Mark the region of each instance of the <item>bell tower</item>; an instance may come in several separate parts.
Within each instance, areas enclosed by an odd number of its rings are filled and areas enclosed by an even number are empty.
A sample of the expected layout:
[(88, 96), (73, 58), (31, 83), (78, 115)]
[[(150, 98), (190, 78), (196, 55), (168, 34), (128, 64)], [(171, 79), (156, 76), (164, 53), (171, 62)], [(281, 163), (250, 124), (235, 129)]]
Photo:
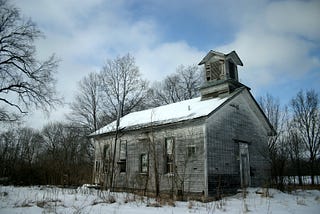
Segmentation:
[(200, 89), (201, 97), (202, 100), (208, 99), (216, 97), (222, 97), (226, 96), (231, 93), (237, 88), (244, 85), (239, 82), (238, 75), (237, 65), (243, 66), (243, 64), (239, 57), (235, 51), (225, 54), (211, 50), (202, 60), (198, 65), (204, 64), (204, 79), (205, 77), (204, 83)]

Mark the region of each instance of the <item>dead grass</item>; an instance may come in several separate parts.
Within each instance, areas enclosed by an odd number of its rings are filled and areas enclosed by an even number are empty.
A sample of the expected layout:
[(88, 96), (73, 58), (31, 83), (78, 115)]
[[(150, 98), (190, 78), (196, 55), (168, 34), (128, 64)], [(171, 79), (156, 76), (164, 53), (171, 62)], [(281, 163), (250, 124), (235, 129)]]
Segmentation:
[(158, 202), (152, 202), (154, 203), (149, 203), (145, 206), (150, 207), (162, 207), (160, 203)]
[(300, 198), (297, 198), (297, 204), (300, 205), (306, 206), (307, 205), (304, 199)]
[(1, 192), (0, 195), (0, 197), (4, 197), (8, 196), (8, 192)]
[(36, 204), (38, 207), (42, 208), (54, 206), (58, 203), (62, 203), (63, 202), (59, 199), (53, 200), (55, 199), (50, 199), (52, 200), (47, 200), (37, 201)]
[(26, 200), (24, 201), (20, 204), (16, 204), (15, 207), (32, 207), (32, 205), (33, 207), (32, 202), (30, 202)]

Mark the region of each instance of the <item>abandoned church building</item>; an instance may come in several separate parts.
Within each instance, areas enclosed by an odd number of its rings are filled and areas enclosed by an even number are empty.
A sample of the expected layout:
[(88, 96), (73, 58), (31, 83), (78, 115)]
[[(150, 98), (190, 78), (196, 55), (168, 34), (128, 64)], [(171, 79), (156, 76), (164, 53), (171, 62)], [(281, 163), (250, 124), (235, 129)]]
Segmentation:
[(104, 185), (107, 189), (111, 186), (116, 190), (133, 190), (153, 193), (186, 194), (212, 197), (216, 195), (217, 191), (228, 192), (243, 187), (264, 185), (268, 178), (269, 170), (267, 149), (268, 135), (273, 134), (273, 128), (250, 92), (250, 88), (239, 82), (237, 66), (243, 66), (242, 62), (235, 51), (228, 54), (211, 51), (198, 64), (203, 67), (205, 81), (200, 89), (200, 97), (141, 111), (131, 113), (121, 118), (119, 122), (115, 121), (98, 130), (90, 135), (95, 147), (95, 163), (93, 175), (94, 183)]

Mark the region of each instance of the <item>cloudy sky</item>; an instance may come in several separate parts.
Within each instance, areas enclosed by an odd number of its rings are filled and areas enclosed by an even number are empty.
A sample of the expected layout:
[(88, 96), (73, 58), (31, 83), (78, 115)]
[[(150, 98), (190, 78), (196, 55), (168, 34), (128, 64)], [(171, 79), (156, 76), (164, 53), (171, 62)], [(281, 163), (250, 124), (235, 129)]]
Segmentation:
[[(285, 0), (281, 1), (253, 0), (234, 1), (230, 0), (160, 0), (40, 0), (13, 0), (14, 4), (21, 9), (21, 13), (35, 21), (47, 38), (36, 42), (39, 58), (44, 59), (54, 53), (61, 59), (57, 76), (59, 93), (65, 97), (65, 103), (71, 102), (77, 89), (77, 82), (89, 73), (94, 71), (98, 72), (107, 60), (129, 53), (134, 56), (141, 72), (150, 82), (163, 79), (167, 75), (173, 73), (178, 66), (196, 64), (204, 57), (209, 50), (214, 50), (226, 53), (233, 50), (237, 52), (244, 64), (239, 73), (241, 82), (250, 87), (255, 97), (269, 93), (278, 98), (285, 104), (301, 89), (314, 89), (320, 93), (320, 0), (304, 1)], [(40, 127), (49, 120), (63, 120), (64, 115), (69, 111), (66, 105), (52, 112), (49, 118), (38, 112), (33, 113), (29, 120), (29, 124), (35, 127)]]

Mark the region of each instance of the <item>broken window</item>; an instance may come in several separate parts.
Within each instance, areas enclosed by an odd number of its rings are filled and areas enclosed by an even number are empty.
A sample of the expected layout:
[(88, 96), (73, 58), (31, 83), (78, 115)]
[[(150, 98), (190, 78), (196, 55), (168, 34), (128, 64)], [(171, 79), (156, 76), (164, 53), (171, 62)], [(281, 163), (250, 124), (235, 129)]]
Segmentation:
[(140, 172), (143, 173), (147, 173), (148, 171), (148, 154), (141, 154), (140, 163)]
[(119, 158), (118, 165), (119, 163), (119, 168), (120, 172), (126, 172), (126, 166), (127, 150), (127, 141), (120, 141), (120, 145)]
[(166, 173), (173, 173), (174, 171), (174, 142), (173, 138), (166, 138), (165, 141), (166, 163)]

